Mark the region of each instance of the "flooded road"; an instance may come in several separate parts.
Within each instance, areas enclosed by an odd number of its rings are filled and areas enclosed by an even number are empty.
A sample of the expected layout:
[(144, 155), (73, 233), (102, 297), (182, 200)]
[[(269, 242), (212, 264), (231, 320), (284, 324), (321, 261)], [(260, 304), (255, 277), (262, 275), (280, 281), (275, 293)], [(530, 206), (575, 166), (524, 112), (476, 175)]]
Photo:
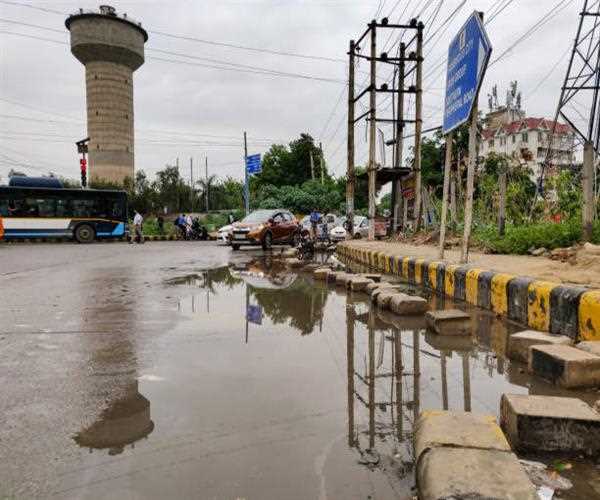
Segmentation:
[[(453, 409), (497, 415), (502, 392), (558, 395), (566, 393), (527, 375), (523, 366), (504, 359), (507, 334), (523, 328), (500, 321), (492, 313), (426, 295), (433, 308), (460, 307), (475, 316), (476, 342), (432, 337), (425, 332), (422, 318), (400, 318), (371, 306), (367, 297), (315, 282), (309, 274), (290, 272), (281, 259), (254, 252), (236, 252), (215, 245), (181, 242), (129, 247), (117, 244), (92, 246), (60, 245), (24, 246), (18, 255), (12, 246), (1, 265), (0, 381), (3, 387), (0, 410), (6, 421), (0, 428), (0, 498), (96, 498), (341, 499), (411, 499), (414, 492), (413, 423), (420, 410)], [(576, 487), (561, 498), (593, 498), (600, 495), (598, 467), (575, 460), (564, 475), (576, 481)], [(596, 393), (577, 394), (593, 404)], [(424, 293), (406, 286), (408, 293)]]

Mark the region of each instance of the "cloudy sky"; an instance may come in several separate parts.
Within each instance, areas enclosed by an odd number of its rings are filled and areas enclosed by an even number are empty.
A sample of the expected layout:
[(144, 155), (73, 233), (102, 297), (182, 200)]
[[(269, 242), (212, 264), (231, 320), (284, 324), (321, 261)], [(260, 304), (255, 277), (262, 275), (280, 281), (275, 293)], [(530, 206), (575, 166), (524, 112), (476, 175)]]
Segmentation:
[[(329, 168), (338, 176), (345, 168), (347, 42), (361, 34), (370, 18), (388, 15), (394, 21), (405, 21), (418, 13), (427, 26), (424, 96), (425, 128), (441, 124), (447, 43), (474, 9), (486, 12), (488, 34), (494, 47), (492, 61), (537, 25), (535, 32), (490, 66), (482, 92), (481, 107), (487, 107), (485, 95), (496, 82), (502, 97), (511, 80), (518, 80), (526, 110), (529, 116), (553, 116), (582, 0), (195, 0), (112, 1), (119, 12), (138, 19), (149, 32), (145, 64), (134, 75), (135, 92), (136, 166), (151, 175), (178, 158), (184, 174), (188, 175), (190, 156), (198, 166), (208, 157), (209, 173), (242, 177), (242, 133), (247, 130), (250, 142), (249, 153), (264, 152), (272, 142), (286, 142), (306, 131), (323, 144)], [(64, 18), (79, 8), (96, 9), (99, 4), (82, 1), (54, 1), (0, 0), (0, 176), (5, 182), (8, 171), (14, 167), (33, 175), (50, 171), (77, 179), (78, 161), (74, 141), (86, 136), (84, 68), (70, 53)], [(363, 124), (357, 127), (357, 164), (367, 158)], [(391, 47), (398, 36), (381, 33), (379, 49)], [(365, 81), (367, 65), (362, 62), (357, 77), (358, 86)], [(266, 50), (257, 51), (223, 46), (219, 43)], [(388, 67), (381, 67), (381, 81), (390, 73)], [(443, 24), (458, 7), (455, 16)]]

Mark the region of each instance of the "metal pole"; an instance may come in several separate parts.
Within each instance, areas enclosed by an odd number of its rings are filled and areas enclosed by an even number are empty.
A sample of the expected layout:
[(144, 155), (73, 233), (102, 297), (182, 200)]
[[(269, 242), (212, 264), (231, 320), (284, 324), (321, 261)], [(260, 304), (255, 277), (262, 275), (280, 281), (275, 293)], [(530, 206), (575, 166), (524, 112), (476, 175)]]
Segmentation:
[(376, 61), (377, 54), (376, 51), (376, 23), (374, 19), (370, 25), (371, 31), (370, 71), (370, 113), (369, 136), (369, 155), (368, 178), (368, 217), (369, 221), (368, 234), (368, 240), (372, 242), (375, 238), (376, 195), (376, 166), (375, 162), (376, 140)]
[(424, 25), (421, 21), (418, 26), (417, 34), (416, 49), (417, 62), (416, 71), (415, 118), (415, 135), (414, 158), (415, 184), (414, 216), (415, 220), (414, 225), (415, 231), (419, 230), (421, 226), (422, 211), (421, 210), (422, 195), (421, 164), (422, 164), (421, 151), (422, 115), (422, 67), (423, 29)]
[(446, 221), (447, 215), (449, 187), (450, 183), (453, 142), (454, 132), (449, 132), (446, 137), (445, 165), (443, 187), (443, 195), (441, 215), (440, 228), (439, 254), (439, 259), (444, 259), (444, 251), (446, 227)]
[(473, 203), (474, 177), (477, 160), (477, 128), (478, 106), (478, 96), (475, 96), (472, 112), (469, 133), (469, 154), (467, 174), (467, 182), (465, 199), (464, 230), (460, 263), (468, 263), (469, 242), (471, 231)]
[(248, 215), (250, 210), (249, 195), (249, 180), (247, 168), (247, 158), (248, 154), (247, 149), (247, 134), (244, 130), (244, 174), (245, 184), (244, 188), (245, 198), (245, 214)]
[[(395, 152), (396, 168), (398, 169), (402, 168), (403, 156), (404, 112), (404, 97), (405, 73), (405, 61), (406, 45), (401, 42), (399, 52), (398, 90), (396, 134)], [(402, 200), (402, 187), (400, 179), (395, 181), (396, 193), (394, 200), (395, 204), (392, 208), (393, 212), (393, 232), (396, 232), (399, 224), (400, 206)]]
[(593, 187), (594, 179), (594, 163), (595, 155), (593, 142), (587, 141), (584, 145), (584, 150), (583, 173), (582, 177), (583, 199), (582, 221), (583, 225), (583, 239), (587, 242), (591, 241), (592, 236), (594, 213), (594, 191)]
[(349, 47), (349, 68), (348, 101), (348, 123), (347, 152), (347, 170), (346, 195), (347, 236), (351, 240), (354, 234), (353, 228), (354, 212), (354, 190), (355, 186), (354, 167), (354, 92), (355, 70), (355, 50), (354, 41), (351, 39)]
[(190, 212), (193, 212), (193, 191), (194, 193), (193, 186), (193, 159), (194, 158), (190, 157)]
[(507, 176), (507, 174), (505, 167), (504, 165), (499, 175), (499, 200), (498, 223), (498, 229), (499, 235), (503, 236), (505, 233), (506, 205)]
[(324, 162), (323, 153), (322, 144), (320, 141), (319, 145), (320, 155), (320, 167), (321, 185), (325, 184), (324, 183)]
[(315, 177), (314, 172), (314, 161), (312, 152), (311, 150), (309, 154), (310, 158), (310, 162), (311, 176), (311, 180), (314, 180)]
[(208, 171), (208, 160), (206, 155), (205, 157), (205, 166), (206, 192), (206, 197), (205, 195), (206, 201), (206, 211), (208, 215), (209, 209), (209, 192)]

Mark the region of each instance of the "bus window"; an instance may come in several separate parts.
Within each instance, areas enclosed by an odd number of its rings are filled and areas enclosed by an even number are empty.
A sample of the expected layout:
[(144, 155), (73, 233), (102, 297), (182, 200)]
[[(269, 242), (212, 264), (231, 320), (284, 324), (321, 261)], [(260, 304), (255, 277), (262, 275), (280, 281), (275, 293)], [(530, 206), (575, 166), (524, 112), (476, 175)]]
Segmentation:
[(55, 217), (55, 200), (50, 198), (48, 199), (33, 199), (29, 198), (25, 200), (27, 205), (28, 205), (29, 215), (39, 217)]
[(95, 206), (95, 200), (89, 199), (72, 199), (72, 213), (73, 217), (88, 218), (93, 217)]
[(0, 216), (2, 217), (6, 217), (9, 215), (8, 208), (8, 200), (6, 199), (0, 199)]
[(56, 200), (56, 217), (70, 217), (71, 213), (70, 200), (65, 198), (60, 198)]

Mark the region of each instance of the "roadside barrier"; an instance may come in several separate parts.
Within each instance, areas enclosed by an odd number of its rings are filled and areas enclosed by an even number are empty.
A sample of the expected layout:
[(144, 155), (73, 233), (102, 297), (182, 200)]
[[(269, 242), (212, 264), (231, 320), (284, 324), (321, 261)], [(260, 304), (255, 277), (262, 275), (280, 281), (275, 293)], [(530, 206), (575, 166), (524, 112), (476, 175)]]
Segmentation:
[(600, 340), (600, 290), (591, 290), (583, 287), (563, 285), (510, 274), (491, 271), (468, 265), (459, 265), (436, 261), (428, 261), (421, 258), (392, 255), (382, 251), (369, 250), (344, 241), (337, 246), (337, 253), (342, 257), (373, 268), (378, 271), (397, 276), (412, 284), (420, 285), (445, 295), (492, 311), (536, 330), (565, 335), (577, 342), (589, 340)]

